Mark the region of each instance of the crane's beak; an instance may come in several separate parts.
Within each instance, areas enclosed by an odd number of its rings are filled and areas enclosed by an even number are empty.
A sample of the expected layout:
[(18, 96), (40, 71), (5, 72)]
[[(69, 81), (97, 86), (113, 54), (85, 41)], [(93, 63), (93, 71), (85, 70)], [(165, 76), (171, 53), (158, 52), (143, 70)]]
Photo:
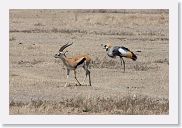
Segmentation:
[(106, 45), (102, 44), (100, 45), (103, 46), (103, 49), (106, 49)]
[(55, 54), (54, 56), (55, 58), (59, 58), (58, 54)]

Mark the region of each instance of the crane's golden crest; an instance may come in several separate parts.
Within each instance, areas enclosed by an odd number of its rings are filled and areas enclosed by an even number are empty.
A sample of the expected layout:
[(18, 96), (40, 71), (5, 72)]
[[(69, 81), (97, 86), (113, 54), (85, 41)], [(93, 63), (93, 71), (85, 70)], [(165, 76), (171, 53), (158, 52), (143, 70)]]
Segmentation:
[(110, 42), (106, 44), (107, 49), (108, 48), (111, 48), (112, 46), (112, 44)]
[[(121, 65), (123, 64), (124, 66), (124, 73), (125, 71), (125, 62), (123, 58), (123, 57), (133, 59), (131, 60), (136, 61), (137, 57), (135, 54), (126, 47), (122, 46), (112, 46), (111, 42), (108, 42), (108, 43), (104, 45), (104, 49), (106, 49), (107, 55), (112, 58), (116, 58), (117, 56), (120, 57)], [(103, 46), (102, 44), (101, 46)]]

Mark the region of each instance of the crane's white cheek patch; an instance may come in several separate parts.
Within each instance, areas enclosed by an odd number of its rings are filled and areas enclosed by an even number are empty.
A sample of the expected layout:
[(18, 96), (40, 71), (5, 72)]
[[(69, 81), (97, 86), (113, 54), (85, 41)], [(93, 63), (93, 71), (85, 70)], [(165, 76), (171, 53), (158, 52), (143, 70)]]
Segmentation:
[(121, 54), (125, 55), (127, 52), (121, 48), (118, 49)]

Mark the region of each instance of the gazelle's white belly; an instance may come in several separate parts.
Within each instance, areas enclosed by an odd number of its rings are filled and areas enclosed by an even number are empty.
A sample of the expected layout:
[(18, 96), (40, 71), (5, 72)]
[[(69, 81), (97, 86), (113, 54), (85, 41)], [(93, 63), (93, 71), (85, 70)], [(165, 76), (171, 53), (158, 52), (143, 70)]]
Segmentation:
[[(80, 68), (84, 66), (85, 64), (85, 60), (84, 62), (76, 67), (76, 68)], [(74, 70), (75, 68), (75, 67), (68, 65), (66, 67), (71, 70)]]
[(77, 66), (77, 68), (83, 67), (85, 63), (84, 61), (83, 63)]

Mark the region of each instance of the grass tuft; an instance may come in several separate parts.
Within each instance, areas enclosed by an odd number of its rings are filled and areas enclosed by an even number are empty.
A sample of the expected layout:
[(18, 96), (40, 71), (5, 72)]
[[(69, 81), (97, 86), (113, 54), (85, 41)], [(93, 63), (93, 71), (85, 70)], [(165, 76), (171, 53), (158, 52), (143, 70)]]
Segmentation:
[[(62, 99), (62, 100), (58, 102), (54, 101), (38, 100), (31, 100), (30, 103), (26, 103), (11, 101), (9, 105), (10, 105), (10, 111), (15, 110), (13, 109), (18, 109), (17, 111), (22, 113), (23, 114), (31, 114), (28, 112), (32, 112), (43, 114), (54, 114), (52, 113), (61, 114), (110, 114), (108, 115), (116, 114), (121, 115), (119, 114), (126, 115), (154, 115), (168, 114), (169, 108), (169, 103), (168, 99), (161, 98), (161, 99), (146, 97), (148, 96), (135, 96), (135, 97), (128, 95), (130, 96), (122, 97), (81, 97), (79, 96), (74, 98), (66, 99)], [(26, 108), (27, 109), (22, 109), (22, 108)]]

